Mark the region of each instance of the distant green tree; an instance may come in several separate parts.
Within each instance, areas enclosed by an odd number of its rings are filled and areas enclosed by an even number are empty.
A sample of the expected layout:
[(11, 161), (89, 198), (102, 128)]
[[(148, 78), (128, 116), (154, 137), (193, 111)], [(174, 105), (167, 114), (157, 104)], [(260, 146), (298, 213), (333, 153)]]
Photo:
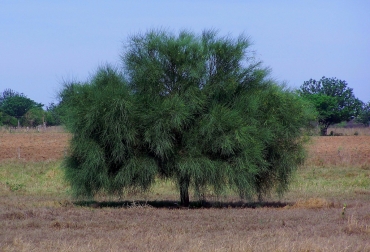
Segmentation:
[(32, 108), (42, 108), (43, 104), (39, 103), (37, 103), (34, 101), (24, 96), (14, 96), (8, 98), (3, 101), (2, 106), (2, 110), (10, 116), (19, 117), (23, 116), (26, 112)]
[(14, 117), (7, 114), (3, 111), (3, 106), (2, 108), (3, 103), (7, 98), (15, 96), (23, 96), (23, 94), (21, 94), (11, 89), (6, 89), (1, 93), (0, 94), (0, 111), (1, 115), (0, 120), (0, 125), (4, 125), (3, 124), (11, 126), (17, 126), (18, 123), (17, 118)]
[(362, 107), (358, 116), (356, 119), (357, 122), (361, 123), (366, 126), (370, 126), (370, 102), (366, 103), (362, 103)]
[(357, 116), (361, 108), (361, 101), (355, 97), (351, 88), (347, 87), (347, 83), (345, 81), (334, 78), (329, 78), (323, 77), (318, 81), (311, 79), (305, 82), (300, 88), (299, 92), (302, 97), (310, 101), (315, 107), (319, 114), (318, 119), (321, 131), (321, 135), (327, 135), (327, 130), (330, 125), (350, 120)]
[(23, 96), (24, 98), (24, 95), (17, 92), (11, 89), (5, 89), (0, 95), (0, 107), (1, 107), (3, 103), (7, 98), (17, 96)]
[(50, 103), (49, 106), (47, 106), (45, 114), (45, 119), (46, 123), (48, 126), (52, 126), (61, 125), (62, 123), (62, 115), (61, 108), (60, 104)]
[(1, 111), (0, 112), (0, 125), (5, 125), (15, 127), (17, 126), (18, 122), (17, 118), (10, 116), (5, 113)]
[[(19, 122), (26, 122), (27, 126), (27, 119), (23, 118), (26, 113), (32, 109), (37, 109), (42, 110), (43, 104), (36, 102), (26, 97), (23, 93), (19, 93), (11, 89), (5, 89), (0, 95), (0, 110), (2, 113), (2, 119), (3, 124), (14, 126), (19, 125)], [(18, 122), (15, 125), (14, 122)]]
[(43, 123), (45, 119), (45, 111), (40, 107), (34, 107), (30, 109), (29, 109), (22, 118), (22, 125), (25, 126), (35, 127), (38, 125), (43, 125)]
[(189, 32), (180, 32), (178, 36), (162, 31), (153, 31), (142, 35), (133, 36), (129, 41), (127, 49), (122, 56), (125, 68), (124, 75), (111, 67), (101, 68), (90, 81), (83, 83), (67, 83), (60, 94), (66, 116), (65, 125), (73, 133), (70, 155), (66, 157), (64, 164), (66, 178), (77, 196), (92, 196), (100, 192), (118, 193), (131, 188), (149, 189), (157, 176), (173, 180), (178, 186), (182, 206), (189, 206), (189, 187), (191, 186), (199, 196), (207, 188), (212, 188), (216, 194), (229, 187), (243, 198), (263, 197), (274, 189), (280, 194), (286, 191), (292, 174), (304, 159), (302, 130), (314, 119), (314, 114), (308, 103), (296, 94), (268, 78), (268, 72), (248, 56), (249, 41), (242, 36), (236, 39), (220, 37), (214, 31), (205, 31), (200, 37)]

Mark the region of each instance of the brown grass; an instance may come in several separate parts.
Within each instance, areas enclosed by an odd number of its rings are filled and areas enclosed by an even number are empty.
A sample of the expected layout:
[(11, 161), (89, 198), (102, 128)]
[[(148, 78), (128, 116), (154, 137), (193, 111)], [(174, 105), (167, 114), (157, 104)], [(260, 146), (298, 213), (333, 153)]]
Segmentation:
[(291, 207), (296, 208), (303, 208), (314, 209), (325, 208), (334, 207), (334, 203), (333, 202), (329, 202), (327, 199), (323, 198), (310, 198), (306, 200), (299, 200)]
[(310, 166), (360, 166), (366, 169), (370, 169), (370, 136), (355, 136), (336, 136), (316, 137), (312, 137), (309, 145), (308, 146), (308, 158), (305, 165)]
[[(343, 217), (341, 213), (342, 208), (338, 206), (323, 206), (311, 208), (311, 202), (308, 207), (304, 206), (288, 208), (275, 208), (263, 207), (254, 209), (250, 208), (173, 209), (148, 207), (102, 208), (77, 207), (72, 204), (64, 205), (52, 198), (36, 197), (17, 197), (2, 198), (3, 204), (0, 213), (1, 232), (0, 237), (0, 248), (4, 251), (185, 251), (370, 251), (369, 212), (369, 202), (363, 203), (354, 201)], [(32, 204), (54, 201), (54, 205), (32, 207)]]
[[(9, 159), (0, 163), (0, 251), (370, 251), (370, 168), (368, 155), (370, 137), (350, 136), (352, 137), (321, 137), (313, 138), (309, 151), (309, 158), (305, 166), (301, 167), (291, 185), (291, 189), (282, 199), (272, 195), (265, 203), (241, 202), (234, 195), (226, 195), (220, 198), (210, 198), (218, 202), (207, 202), (188, 209), (178, 208), (175, 203), (177, 195), (171, 183), (160, 180), (150, 193), (139, 195), (126, 195), (123, 199), (107, 198), (102, 197), (96, 201), (73, 201), (68, 194), (68, 186), (63, 183), (58, 161), (31, 162), (24, 159)], [(59, 140), (60, 133), (53, 133), (46, 138), (55, 145), (47, 145), (48, 141), (40, 141), (36, 146), (43, 147), (43, 142), (52, 149)], [(16, 140), (23, 139), (27, 145), (33, 138), (19, 134), (11, 134)], [(32, 148), (35, 152), (33, 157), (37, 157), (37, 148)]]

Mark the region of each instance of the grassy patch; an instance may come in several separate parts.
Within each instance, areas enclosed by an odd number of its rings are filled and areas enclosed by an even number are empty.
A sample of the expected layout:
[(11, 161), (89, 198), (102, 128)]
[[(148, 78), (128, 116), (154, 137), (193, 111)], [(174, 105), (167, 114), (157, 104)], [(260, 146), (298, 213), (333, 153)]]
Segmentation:
[(69, 191), (69, 186), (63, 181), (63, 173), (60, 167), (60, 161), (46, 162), (33, 162), (11, 161), (4, 161), (0, 163), (0, 186), (2, 194), (6, 194), (15, 193), (23, 195), (41, 195), (39, 194), (48, 195), (67, 195)]
[(364, 169), (361, 167), (335, 167), (301, 167), (298, 171), (290, 187), (290, 190), (285, 197), (300, 198), (320, 197), (333, 198), (340, 200), (351, 199), (354, 195), (362, 193), (365, 197), (370, 195), (370, 170)]
[[(362, 167), (321, 167), (303, 166), (297, 172), (290, 186), (290, 191), (281, 199), (274, 195), (266, 199), (268, 201), (275, 201), (279, 200), (290, 201), (294, 201), (318, 197), (329, 198), (335, 198), (339, 200), (351, 199), (355, 195), (362, 197), (369, 197), (370, 193), (370, 170)], [(8, 161), (0, 163), (0, 192), (4, 195), (54, 195), (60, 197), (69, 197), (70, 186), (63, 180), (63, 172), (60, 167), (61, 161), (37, 162)], [(177, 201), (179, 197), (177, 187), (172, 181), (158, 179), (156, 183), (149, 192), (144, 193), (135, 191), (127, 192), (121, 197), (100, 195), (95, 198), (95, 200), (102, 201), (126, 201), (130, 202), (139, 201)], [(219, 202), (239, 201), (238, 197), (232, 191), (226, 191), (222, 196), (217, 196), (209, 189), (203, 199), (208, 201)], [(193, 201), (199, 198), (192, 197)]]

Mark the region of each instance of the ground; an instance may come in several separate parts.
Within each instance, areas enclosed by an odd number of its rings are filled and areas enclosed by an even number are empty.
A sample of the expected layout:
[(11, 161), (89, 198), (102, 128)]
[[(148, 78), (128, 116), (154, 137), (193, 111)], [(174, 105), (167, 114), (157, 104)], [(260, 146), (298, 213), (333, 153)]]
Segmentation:
[(22, 132), (16, 133), (0, 132), (0, 160), (11, 159), (18, 159), (30, 161), (35, 161), (56, 160), (62, 158), (67, 150), (68, 146), (68, 142), (70, 138), (70, 134), (62, 132), (48, 132), (32, 133)]
[(326, 137), (312, 137), (311, 142), (308, 148), (308, 158), (307, 162), (311, 165), (326, 165), (324, 166), (333, 165), (359, 165), (370, 166), (370, 136), (336, 136), (334, 137), (328, 136)]
[(63, 174), (60, 168), (60, 160), (68, 149), (69, 134), (61, 132), (17, 133), (1, 132), (0, 137), (0, 251), (370, 251), (370, 136), (360, 135), (325, 137), (313, 137), (308, 147), (308, 158), (306, 164), (300, 168), (292, 182), (290, 191), (281, 198), (273, 196), (261, 204), (252, 202), (240, 201), (236, 196), (228, 195), (218, 198), (208, 195), (209, 202), (202, 207), (182, 208), (176, 207), (177, 193), (168, 181), (159, 181), (153, 190), (147, 194), (125, 195), (122, 199), (104, 197), (94, 201), (76, 200), (70, 197), (69, 187), (63, 180)]

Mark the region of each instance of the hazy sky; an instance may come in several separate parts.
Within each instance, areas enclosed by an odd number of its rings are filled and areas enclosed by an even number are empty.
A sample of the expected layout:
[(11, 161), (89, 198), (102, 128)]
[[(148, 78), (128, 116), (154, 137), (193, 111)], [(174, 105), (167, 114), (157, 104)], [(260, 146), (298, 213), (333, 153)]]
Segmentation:
[(262, 0), (258, 1), (238, 0), (212, 0), (184, 1), (168, 0), (146, 1), (133, 0), (109, 1), (89, 1), (53, 0), (15, 1), (5, 0), (0, 2), (0, 92), (7, 88), (23, 93), (30, 98), (46, 105), (56, 100), (56, 94), (64, 80), (86, 81), (95, 71), (98, 66), (108, 63), (120, 65), (120, 55), (128, 36), (151, 29), (164, 28), (174, 32), (185, 29), (199, 33), (205, 29), (218, 29), (220, 35), (229, 35), (235, 37), (243, 33), (249, 37), (253, 43), (252, 50), (256, 51), (256, 57), (264, 62), (264, 66), (272, 68), (272, 77), (281, 82), (285, 81), (289, 87), (297, 88), (311, 78), (318, 80), (323, 76), (336, 78), (347, 81), (349, 87), (353, 88), (355, 95), (364, 102), (370, 101), (370, 0), (296, 0), (286, 1)]

